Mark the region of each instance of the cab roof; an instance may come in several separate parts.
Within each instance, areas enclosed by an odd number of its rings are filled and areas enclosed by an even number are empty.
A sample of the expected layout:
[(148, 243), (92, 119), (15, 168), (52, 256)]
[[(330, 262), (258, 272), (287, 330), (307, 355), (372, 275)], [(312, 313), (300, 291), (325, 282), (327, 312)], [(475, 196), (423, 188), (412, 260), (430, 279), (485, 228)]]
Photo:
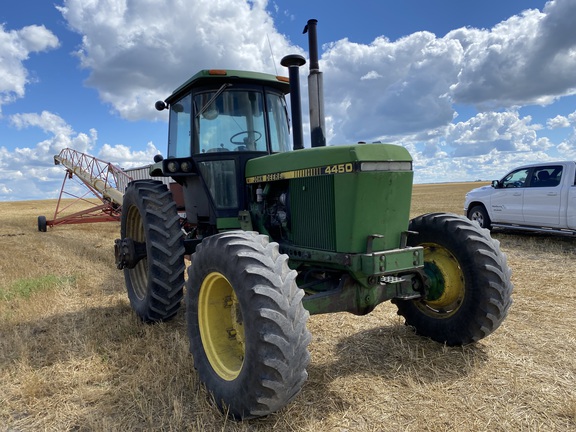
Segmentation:
[(173, 92), (165, 101), (169, 103), (177, 98), (181, 95), (188, 92), (191, 88), (208, 85), (212, 85), (219, 86), (225, 83), (231, 83), (254, 84), (273, 87), (285, 94), (289, 93), (290, 88), (288, 78), (281, 76), (277, 76), (269, 74), (257, 72), (223, 69), (211, 69), (209, 70), (202, 70), (198, 72), (176, 89)]

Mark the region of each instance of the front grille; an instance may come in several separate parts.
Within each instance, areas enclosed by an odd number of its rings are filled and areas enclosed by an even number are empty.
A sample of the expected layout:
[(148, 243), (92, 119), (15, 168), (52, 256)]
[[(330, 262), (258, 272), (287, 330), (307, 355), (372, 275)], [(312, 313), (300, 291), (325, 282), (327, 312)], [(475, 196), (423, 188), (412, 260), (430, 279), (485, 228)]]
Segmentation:
[(289, 190), (291, 219), (291, 241), (297, 246), (332, 251), (336, 250), (334, 182), (332, 175), (295, 179), (291, 181)]

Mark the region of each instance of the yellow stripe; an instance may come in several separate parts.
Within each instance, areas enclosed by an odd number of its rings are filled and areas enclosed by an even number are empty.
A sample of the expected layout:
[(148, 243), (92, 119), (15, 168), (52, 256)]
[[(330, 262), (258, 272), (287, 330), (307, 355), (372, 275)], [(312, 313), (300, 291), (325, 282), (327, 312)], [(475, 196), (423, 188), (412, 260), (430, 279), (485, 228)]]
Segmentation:
[(303, 169), (296, 170), (292, 171), (280, 172), (265, 174), (246, 178), (246, 183), (249, 184), (259, 183), (289, 179), (309, 177), (322, 175), (323, 170), (326, 166), (322, 167), (318, 167)]
[(304, 170), (298, 170), (265, 174), (259, 176), (255, 176), (246, 178), (246, 183), (251, 184), (261, 182), (277, 181), (287, 179), (291, 179), (312, 176), (317, 169), (314, 170), (310, 169)]

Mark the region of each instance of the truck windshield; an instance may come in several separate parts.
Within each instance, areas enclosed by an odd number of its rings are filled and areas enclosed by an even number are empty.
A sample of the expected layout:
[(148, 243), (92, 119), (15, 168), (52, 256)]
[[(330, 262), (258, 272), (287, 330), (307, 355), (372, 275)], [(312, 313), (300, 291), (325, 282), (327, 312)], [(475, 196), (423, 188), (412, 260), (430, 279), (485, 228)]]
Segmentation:
[[(195, 135), (194, 139), (195, 143), (194, 148), (200, 153), (235, 151), (244, 151), (281, 152), (289, 150), (289, 132), (283, 95), (270, 92), (264, 97), (261, 91), (227, 89), (217, 94), (217, 90), (196, 94), (193, 101), (195, 117), (193, 118)], [(268, 121), (269, 128), (265, 127)]]

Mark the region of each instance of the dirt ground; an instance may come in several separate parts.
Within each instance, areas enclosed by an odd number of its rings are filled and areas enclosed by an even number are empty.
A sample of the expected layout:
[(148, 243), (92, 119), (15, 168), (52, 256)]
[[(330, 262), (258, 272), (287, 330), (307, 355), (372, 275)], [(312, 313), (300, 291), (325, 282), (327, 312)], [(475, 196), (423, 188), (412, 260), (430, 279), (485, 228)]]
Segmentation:
[[(60, 226), (41, 234), (36, 228), (36, 216), (53, 214), (55, 201), (0, 202), (0, 431), (114, 431), (118, 430), (163, 431), (443, 431), (576, 431), (576, 305), (575, 238), (494, 232), (513, 272), (514, 302), (507, 319), (495, 333), (471, 346), (450, 348), (415, 335), (396, 313), (396, 306), (386, 302), (364, 318), (342, 313), (310, 317), (309, 325), (312, 336), (309, 378), (299, 396), (284, 409), (265, 418), (236, 423), (217, 411), (195, 373), (187, 339), (183, 311), (170, 323), (143, 325), (131, 311), (125, 292), (123, 274), (114, 267), (113, 242), (120, 232), (117, 223)], [(478, 183), (415, 185), (411, 216), (429, 212), (461, 212), (465, 193)]]

